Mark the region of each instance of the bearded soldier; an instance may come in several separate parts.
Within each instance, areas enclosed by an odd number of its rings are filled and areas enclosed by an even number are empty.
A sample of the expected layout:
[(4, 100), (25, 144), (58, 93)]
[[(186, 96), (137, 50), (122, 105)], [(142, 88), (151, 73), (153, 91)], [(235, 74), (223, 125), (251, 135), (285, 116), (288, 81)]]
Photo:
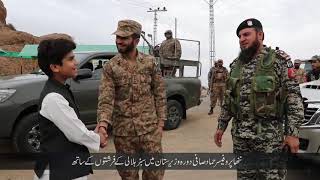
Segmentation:
[[(287, 59), (281, 54), (270, 48), (263, 47), (264, 34), (262, 24), (256, 19), (251, 18), (244, 21), (238, 27), (236, 32), (238, 37), (241, 50), (240, 55), (230, 64), (230, 76), (227, 82), (225, 102), (223, 106), (221, 114), (218, 120), (218, 126), (214, 137), (216, 145), (222, 147), (222, 136), (228, 125), (228, 123), (233, 117), (232, 128), (233, 150), (236, 155), (254, 152), (263, 153), (277, 153), (282, 152), (283, 145), (287, 145), (292, 153), (296, 153), (299, 148), (299, 133), (298, 129), (304, 119), (302, 99), (298, 84), (292, 79), (288, 77)], [(283, 168), (278, 168), (262, 169), (256, 168), (247, 169), (239, 168), (237, 175), (238, 179), (284, 179), (287, 171)], [(284, 131), (284, 117), (287, 117), (286, 123), (287, 129)]]
[(306, 74), (305, 70), (300, 68), (301, 62), (301, 60), (297, 59), (295, 60), (294, 61), (294, 67), (293, 71), (294, 75), (293, 76), (294, 78), (299, 84), (302, 83), (306, 82)]

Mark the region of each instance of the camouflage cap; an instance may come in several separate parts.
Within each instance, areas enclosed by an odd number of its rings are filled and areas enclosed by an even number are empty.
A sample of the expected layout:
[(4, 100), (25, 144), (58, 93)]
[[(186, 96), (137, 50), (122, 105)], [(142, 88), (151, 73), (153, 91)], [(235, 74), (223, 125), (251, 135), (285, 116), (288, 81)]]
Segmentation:
[(320, 56), (316, 55), (312, 56), (311, 60), (315, 60), (316, 61), (320, 60)]
[(296, 59), (295, 58), (294, 63), (301, 64), (302, 61), (300, 59)]
[(117, 30), (112, 34), (117, 35), (123, 37), (127, 37), (132, 35), (133, 34), (141, 34), (142, 28), (141, 24), (133, 20), (120, 20), (118, 23), (118, 25)]

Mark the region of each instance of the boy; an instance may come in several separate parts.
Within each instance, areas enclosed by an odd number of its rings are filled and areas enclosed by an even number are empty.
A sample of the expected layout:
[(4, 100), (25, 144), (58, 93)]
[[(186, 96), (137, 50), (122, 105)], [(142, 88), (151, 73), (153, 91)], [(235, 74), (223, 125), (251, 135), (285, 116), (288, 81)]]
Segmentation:
[(69, 89), (69, 85), (65, 85), (65, 81), (69, 78), (75, 78), (77, 74), (77, 63), (73, 51), (76, 47), (75, 43), (69, 40), (63, 39), (43, 40), (39, 45), (38, 50), (38, 64), (40, 69), (49, 77), (40, 95), (39, 105), (40, 109), (39, 115), (40, 135), (41, 133), (40, 146), (41, 152), (45, 154), (47, 158), (43, 158), (36, 162), (36, 166), (35, 170), (37, 177), (34, 178), (43, 180), (45, 179), (56, 180), (87, 179), (87, 175), (93, 172), (91, 166), (73, 166), (72, 163), (78, 156), (83, 160), (87, 160), (90, 156), (88, 148), (98, 153), (99, 147), (104, 147), (106, 144), (100, 142), (105, 142), (106, 136), (92, 131), (88, 130), (79, 118), (79, 110), (72, 93)]

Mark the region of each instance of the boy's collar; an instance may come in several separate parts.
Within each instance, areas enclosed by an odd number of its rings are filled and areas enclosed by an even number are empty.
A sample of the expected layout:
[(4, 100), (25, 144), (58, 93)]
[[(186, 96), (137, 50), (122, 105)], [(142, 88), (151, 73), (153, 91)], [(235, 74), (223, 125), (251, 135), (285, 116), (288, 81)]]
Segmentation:
[(58, 87), (65, 88), (69, 89), (70, 87), (70, 85), (68, 84), (62, 84), (62, 83), (58, 81), (53, 78), (49, 78), (49, 81), (54, 84), (58, 86)]

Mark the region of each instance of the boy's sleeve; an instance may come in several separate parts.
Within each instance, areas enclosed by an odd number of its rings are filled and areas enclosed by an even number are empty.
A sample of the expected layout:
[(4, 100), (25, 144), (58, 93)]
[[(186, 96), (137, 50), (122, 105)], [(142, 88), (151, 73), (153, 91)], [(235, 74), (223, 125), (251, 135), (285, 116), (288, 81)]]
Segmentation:
[(69, 106), (69, 102), (61, 95), (57, 93), (51, 93), (46, 95), (42, 103), (40, 114), (46, 118), (51, 121), (62, 131), (69, 141), (86, 146), (89, 149), (98, 152), (100, 145), (100, 136), (93, 131), (88, 130), (81, 120), (78, 117), (73, 108)]

